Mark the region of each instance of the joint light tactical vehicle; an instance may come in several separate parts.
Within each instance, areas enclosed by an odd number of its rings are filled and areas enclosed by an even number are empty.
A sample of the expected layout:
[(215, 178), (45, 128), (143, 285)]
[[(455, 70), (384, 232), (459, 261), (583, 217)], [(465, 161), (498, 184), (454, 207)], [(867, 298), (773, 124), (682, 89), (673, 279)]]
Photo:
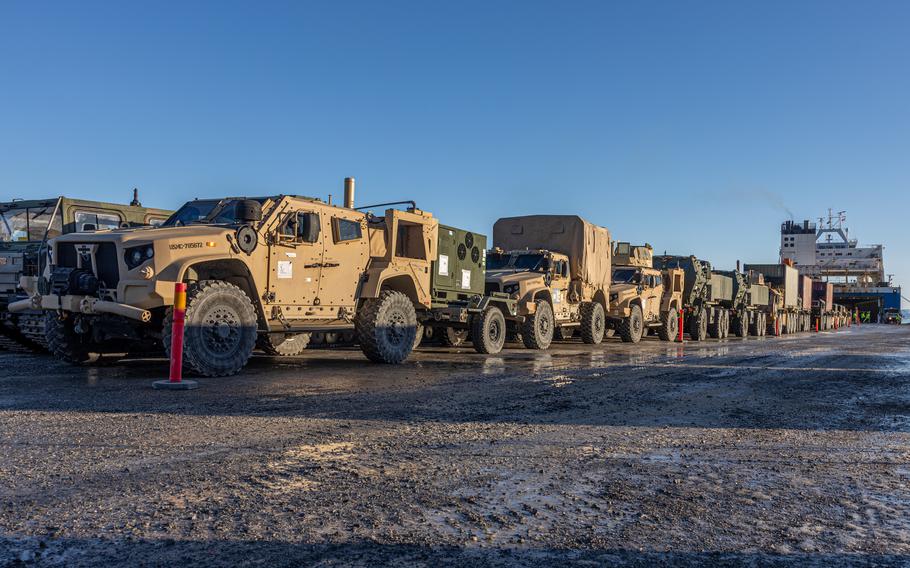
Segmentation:
[[(402, 363), (417, 342), (419, 324), (472, 330), (475, 350), (496, 353), (505, 339), (504, 311), (515, 310), (508, 298), (482, 295), (482, 238), (446, 228), (441, 247), (439, 222), (412, 202), (406, 210), (386, 209), (382, 217), (353, 208), (354, 179), (346, 179), (344, 208), (314, 198), (285, 195), (190, 201), (158, 228), (106, 231), (61, 237), (52, 241), (49, 291), (32, 299), (32, 305), (47, 310), (47, 340), (55, 355), (73, 362), (87, 361), (109, 344), (155, 338), (169, 351), (174, 287), (178, 281), (188, 284), (183, 364), (200, 375), (219, 376), (237, 373), (246, 363), (256, 345), (273, 354), (296, 355), (305, 348), (311, 333), (354, 330), (362, 351), (373, 362)], [(455, 248), (442, 260), (439, 250)]]
[(16, 313), (7, 310), (9, 304), (27, 298), (29, 293), (37, 291), (37, 280), (46, 264), (47, 241), (63, 234), (91, 232), (95, 230), (156, 224), (162, 223), (172, 212), (166, 210), (142, 207), (138, 200), (137, 190), (134, 191), (132, 204), (126, 205), (60, 197), (32, 200), (18, 200), (0, 203), (0, 333), (4, 338), (37, 350), (45, 348), (44, 315), (35, 309)]
[(494, 249), (487, 255), (487, 293), (506, 294), (517, 302), (517, 312), (508, 320), (511, 333), (520, 335), (525, 347), (532, 349), (547, 349), (554, 338), (566, 338), (578, 328), (584, 343), (599, 344), (605, 336), (611, 262), (610, 232), (605, 228), (594, 225), (577, 216), (563, 215), (533, 215), (529, 216), (502, 218), (495, 222), (493, 231)]
[(609, 300), (608, 324), (616, 329), (623, 342), (637, 343), (648, 328), (655, 329), (662, 340), (671, 341), (677, 337), (679, 324), (678, 313), (682, 303), (683, 271), (675, 268), (660, 270), (653, 268), (653, 251), (650, 245), (632, 246), (627, 242), (618, 242), (613, 257), (612, 281)]

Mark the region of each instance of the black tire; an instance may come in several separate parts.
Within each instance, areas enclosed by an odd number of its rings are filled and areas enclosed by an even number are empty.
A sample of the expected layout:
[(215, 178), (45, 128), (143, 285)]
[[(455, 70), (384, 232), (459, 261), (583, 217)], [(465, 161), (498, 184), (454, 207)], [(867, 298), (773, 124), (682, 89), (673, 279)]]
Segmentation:
[(734, 335), (739, 338), (746, 338), (749, 332), (748, 313), (741, 313), (733, 318), (732, 323), (732, 327)]
[(661, 324), (658, 330), (658, 335), (661, 340), (666, 341), (673, 341), (678, 338), (679, 324), (678, 313), (676, 309), (671, 307), (669, 311), (661, 314)]
[(596, 301), (594, 302), (585, 302), (580, 306), (581, 324), (581, 336), (584, 343), (589, 344), (599, 344), (603, 341), (606, 325), (606, 319), (603, 305)]
[(297, 356), (303, 353), (309, 344), (311, 337), (311, 333), (291, 333), (289, 334), (268, 334), (261, 338), (258, 345), (266, 354), (276, 356)]
[[(250, 298), (238, 286), (219, 280), (203, 280), (188, 285), (183, 350), (183, 366), (196, 374), (209, 377), (229, 376), (237, 373), (246, 365), (257, 342), (257, 315)], [(162, 338), (166, 354), (170, 358), (173, 310), (168, 310), (165, 320)]]
[(472, 323), (472, 343), (476, 352), (484, 354), (495, 354), (501, 351), (505, 343), (507, 331), (505, 318), (501, 310), (496, 306), (489, 306), (482, 312), (474, 316)]
[(62, 319), (54, 312), (48, 311), (45, 317), (45, 330), (48, 349), (56, 358), (71, 364), (83, 364), (97, 361), (100, 355), (86, 339), (85, 335), (76, 333), (72, 316)]
[(417, 325), (416, 313), (412, 302), (404, 293), (391, 290), (383, 290), (378, 298), (365, 300), (355, 321), (358, 341), (363, 352), (368, 359), (377, 363), (397, 364), (403, 362), (409, 355), (416, 339)]
[(623, 342), (632, 343), (638, 343), (641, 339), (643, 335), (644, 327), (642, 312), (640, 306), (634, 304), (631, 308), (631, 312), (629, 317), (622, 320), (617, 329), (617, 331)]
[(707, 330), (708, 336), (714, 339), (722, 339), (722, 333), (721, 312), (717, 310), (710, 310), (714, 312), (714, 316), (713, 321), (708, 324)]
[(18, 337), (12, 338), (27, 348), (36, 353), (47, 353), (48, 349), (46, 335), (46, 318), (44, 312), (27, 312), (19, 315), (16, 324), (19, 333)]
[(420, 345), (425, 338), (426, 329), (422, 324), (418, 322), (416, 326), (415, 337), (414, 343), (412, 347), (412, 351), (416, 350)]
[(461, 328), (445, 327), (439, 335), (441, 340), (442, 344), (448, 347), (458, 347), (463, 345), (469, 337), (470, 330), (465, 328)]
[(535, 300), (536, 308), (534, 314), (528, 316), (522, 326), (521, 333), (522, 341), (526, 348), (538, 350), (546, 350), (552, 342), (554, 329), (554, 316), (552, 308), (549, 302), (545, 300)]
[(694, 341), (702, 341), (706, 339), (708, 330), (707, 313), (705, 309), (701, 308), (690, 318), (689, 331), (690, 339)]

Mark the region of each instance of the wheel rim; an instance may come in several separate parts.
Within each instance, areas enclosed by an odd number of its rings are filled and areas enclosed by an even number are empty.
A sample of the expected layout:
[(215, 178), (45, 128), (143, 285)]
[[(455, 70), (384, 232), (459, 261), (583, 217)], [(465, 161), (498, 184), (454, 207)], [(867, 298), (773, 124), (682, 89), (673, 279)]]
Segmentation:
[(551, 328), (549, 314), (542, 314), (542, 317), (539, 318), (539, 323), (538, 328), (539, 332), (542, 337), (546, 337), (550, 332)]
[(207, 350), (216, 354), (225, 354), (232, 353), (239, 344), (241, 335), (241, 319), (238, 313), (229, 307), (221, 305), (210, 311), (205, 318), (202, 330), (202, 340)]
[(407, 334), (406, 331), (406, 319), (403, 313), (399, 311), (393, 311), (389, 316), (389, 324), (386, 329), (386, 336), (390, 343), (397, 345), (402, 344)]
[(502, 329), (499, 321), (494, 319), (495, 320), (491, 321), (488, 329), (488, 336), (491, 342), (495, 344), (498, 343), (502, 335)]

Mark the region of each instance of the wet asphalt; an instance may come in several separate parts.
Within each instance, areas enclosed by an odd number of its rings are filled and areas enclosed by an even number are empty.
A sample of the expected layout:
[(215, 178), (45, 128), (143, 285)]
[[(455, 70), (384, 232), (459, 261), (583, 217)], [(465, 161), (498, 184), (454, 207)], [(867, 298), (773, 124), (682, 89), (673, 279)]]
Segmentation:
[(0, 565), (85, 566), (305, 566), (769, 565), (773, 566), (910, 565), (910, 327), (868, 325), (835, 332), (771, 338), (672, 344), (649, 338), (632, 347), (613, 339), (598, 347), (571, 341), (537, 353), (513, 346), (497, 356), (482, 357), (469, 348), (423, 347), (403, 366), (370, 365), (356, 348), (315, 349), (296, 359), (256, 357), (240, 376), (200, 380), (196, 391), (155, 391), (150, 385), (168, 372), (164, 359), (105, 360), (95, 366), (74, 368), (45, 356), (0, 352)]

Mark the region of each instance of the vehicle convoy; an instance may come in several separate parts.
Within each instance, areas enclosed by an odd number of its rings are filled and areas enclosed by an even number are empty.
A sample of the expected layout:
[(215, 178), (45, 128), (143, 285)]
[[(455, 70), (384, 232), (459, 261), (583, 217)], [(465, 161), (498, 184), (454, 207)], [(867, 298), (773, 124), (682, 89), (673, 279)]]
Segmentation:
[(755, 272), (743, 273), (738, 270), (727, 271), (715, 271), (715, 274), (731, 278), (732, 284), (732, 299), (729, 303), (729, 312), (728, 316), (730, 334), (740, 338), (744, 338), (750, 335), (755, 337), (764, 336), (766, 332), (767, 307), (770, 299), (770, 292), (768, 287), (764, 285), (763, 276)]
[(64, 234), (94, 231), (100, 229), (141, 226), (163, 222), (173, 211), (142, 207), (138, 200), (138, 191), (134, 190), (132, 203), (126, 205), (61, 197), (32, 200), (17, 200), (0, 203), (0, 305), (0, 337), (35, 350), (45, 349), (44, 314), (37, 310), (14, 313), (6, 309), (10, 303), (27, 298), (29, 294), (23, 286), (36, 288), (37, 279), (44, 267), (48, 240)]
[(498, 219), (493, 228), (493, 248), (487, 255), (486, 293), (491, 294), (505, 293), (517, 303), (517, 311), (508, 318), (509, 333), (519, 335), (526, 348), (533, 349), (548, 349), (554, 337), (565, 338), (577, 330), (586, 344), (599, 344), (605, 335), (611, 272), (611, 244), (609, 231), (574, 215), (531, 215)]
[(656, 329), (660, 339), (667, 341), (675, 340), (678, 334), (679, 324), (678, 313), (682, 306), (682, 296), (684, 288), (684, 271), (675, 267), (664, 270), (653, 269), (653, 250), (650, 245), (634, 246), (627, 242), (618, 242), (614, 250), (612, 276), (607, 317), (607, 326), (615, 330), (624, 342), (638, 343), (647, 329)]
[(683, 306), (684, 320), (688, 320), (688, 333), (691, 340), (700, 341), (710, 336), (719, 340), (728, 336), (730, 329), (730, 314), (733, 307), (733, 278), (712, 272), (711, 265), (708, 261), (698, 259), (694, 256), (683, 256), (663, 255), (654, 258), (654, 267), (662, 270), (681, 269), (684, 274)]
[(808, 297), (806, 293), (806, 281), (803, 285), (801, 293), (798, 270), (785, 262), (784, 264), (745, 264), (744, 269), (762, 274), (765, 282), (770, 288), (770, 295), (768, 307), (766, 311), (768, 332), (774, 335), (790, 334), (808, 330), (811, 317), (811, 279), (808, 283)]
[(48, 344), (58, 358), (83, 363), (104, 350), (122, 351), (122, 344), (149, 340), (160, 341), (169, 355), (175, 283), (187, 283), (183, 362), (188, 369), (205, 376), (221, 376), (236, 373), (245, 365), (256, 345), (275, 354), (299, 354), (306, 346), (310, 333), (355, 331), (361, 350), (374, 362), (401, 363), (414, 347), (419, 323), (472, 329), (475, 350), (497, 352), (505, 338), (505, 314), (515, 307), (506, 295), (483, 296), (482, 240), (463, 232), (446, 269), (439, 255), (439, 223), (411, 201), (407, 210), (387, 209), (382, 217), (353, 209), (354, 182), (346, 178), (343, 208), (314, 198), (282, 195), (254, 198), (231, 198), (188, 201), (159, 228), (119, 229), (61, 236), (51, 242), (48, 290), (11, 305), (10, 310), (45, 309)]

